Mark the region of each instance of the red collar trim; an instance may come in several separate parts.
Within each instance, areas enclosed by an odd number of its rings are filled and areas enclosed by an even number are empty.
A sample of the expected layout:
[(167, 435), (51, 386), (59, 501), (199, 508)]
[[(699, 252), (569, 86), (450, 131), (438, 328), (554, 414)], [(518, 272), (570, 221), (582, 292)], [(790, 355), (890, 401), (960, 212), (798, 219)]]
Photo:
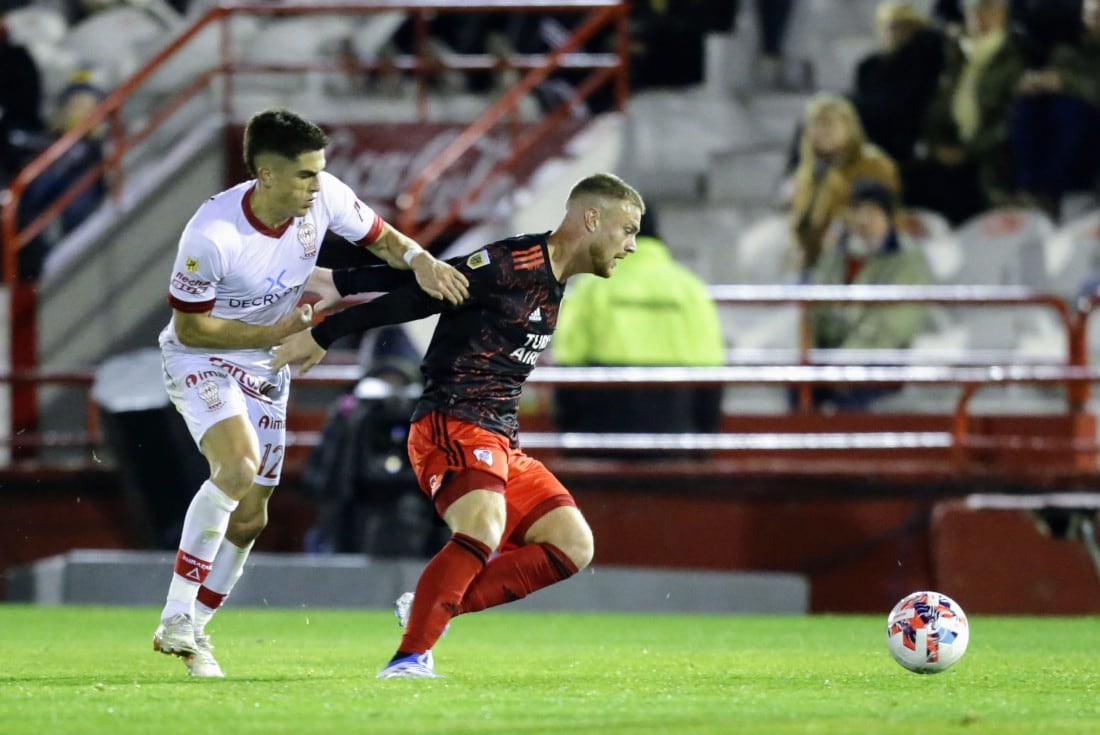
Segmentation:
[(246, 193), (242, 199), (242, 209), (247, 221), (260, 233), (266, 236), (277, 239), (281, 238), (288, 228), (293, 219), (291, 217), (281, 224), (273, 228), (266, 225), (255, 215), (251, 207), (250, 201), (252, 196), (255, 191), (255, 187), (251, 187)]

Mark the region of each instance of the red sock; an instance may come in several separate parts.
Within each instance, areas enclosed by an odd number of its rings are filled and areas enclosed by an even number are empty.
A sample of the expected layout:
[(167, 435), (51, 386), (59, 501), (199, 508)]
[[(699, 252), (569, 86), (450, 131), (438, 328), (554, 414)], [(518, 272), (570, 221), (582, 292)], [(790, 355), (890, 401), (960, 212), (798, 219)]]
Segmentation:
[(422, 653), (430, 649), (437, 641), (449, 620), (457, 613), (464, 595), (471, 583), (486, 567), (486, 562), (492, 550), (485, 544), (465, 534), (454, 534), (449, 542), (429, 561), (418, 581), (408, 623), (400, 645), (400, 650), (407, 653)]
[(468, 587), (457, 614), (473, 612), (520, 599), (537, 590), (563, 580), (578, 572), (578, 568), (569, 557), (551, 543), (526, 545), (493, 558)]

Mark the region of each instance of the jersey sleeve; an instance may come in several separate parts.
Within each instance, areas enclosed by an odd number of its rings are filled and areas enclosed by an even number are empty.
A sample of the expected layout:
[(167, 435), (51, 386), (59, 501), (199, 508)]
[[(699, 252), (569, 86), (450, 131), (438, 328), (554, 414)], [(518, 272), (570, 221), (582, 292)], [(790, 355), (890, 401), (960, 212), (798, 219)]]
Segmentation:
[(321, 172), (321, 185), (329, 211), (330, 218), (329, 229), (336, 234), (361, 247), (366, 247), (374, 243), (384, 233), (385, 221), (372, 209), (358, 198), (349, 186), (330, 174)]
[(492, 289), (499, 279), (499, 264), (490, 261), (488, 250), (483, 249), (470, 255), (455, 257), (446, 261), (466, 276), (469, 282), (470, 297), (460, 305), (454, 306), (443, 300), (433, 298), (422, 291), (415, 281), (368, 302), (356, 305), (327, 317), (319, 324), (312, 328), (311, 333), (318, 345), (326, 349), (340, 337), (382, 326), (417, 320), (437, 313), (465, 308), (479, 301), (479, 295)]
[(169, 286), (167, 301), (173, 309), (190, 313), (206, 313), (214, 307), (216, 294), (216, 286), (222, 280), (224, 272), (224, 262), (222, 254), (211, 239), (201, 232), (185, 229), (181, 239)]
[(397, 270), (387, 265), (373, 265), (360, 267), (334, 270), (332, 275), (334, 284), (338, 292), (342, 295), (373, 292), (388, 292), (407, 285), (415, 283), (415, 277), (410, 270)]

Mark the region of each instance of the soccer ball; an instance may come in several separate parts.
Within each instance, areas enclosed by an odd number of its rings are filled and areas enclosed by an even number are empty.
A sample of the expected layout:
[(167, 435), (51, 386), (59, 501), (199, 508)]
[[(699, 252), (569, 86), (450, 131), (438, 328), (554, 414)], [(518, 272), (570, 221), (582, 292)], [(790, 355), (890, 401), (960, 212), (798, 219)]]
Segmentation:
[(962, 657), (967, 648), (969, 637), (968, 619), (961, 607), (948, 596), (932, 591), (919, 591), (906, 596), (890, 612), (887, 623), (887, 641), (890, 652), (895, 660), (906, 669), (921, 674), (938, 673), (952, 666)]

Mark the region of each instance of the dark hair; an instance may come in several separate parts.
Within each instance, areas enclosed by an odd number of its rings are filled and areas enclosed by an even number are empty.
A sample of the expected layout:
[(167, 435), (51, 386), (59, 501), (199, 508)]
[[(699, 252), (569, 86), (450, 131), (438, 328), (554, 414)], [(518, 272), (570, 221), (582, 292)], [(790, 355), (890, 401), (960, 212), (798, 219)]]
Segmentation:
[(877, 179), (857, 179), (852, 186), (849, 201), (849, 206), (854, 207), (860, 204), (869, 203), (877, 204), (889, 217), (894, 215), (898, 205), (896, 193)]
[(256, 175), (256, 158), (262, 154), (273, 153), (288, 159), (294, 159), (303, 153), (325, 149), (328, 143), (328, 137), (319, 127), (294, 113), (284, 109), (270, 109), (253, 115), (246, 124), (243, 141), (243, 159), (250, 173)]
[(568, 201), (571, 202), (578, 197), (588, 195), (629, 202), (635, 205), (644, 213), (645, 205), (641, 196), (635, 189), (618, 177), (609, 173), (597, 173), (584, 178), (573, 187), (568, 196)]

